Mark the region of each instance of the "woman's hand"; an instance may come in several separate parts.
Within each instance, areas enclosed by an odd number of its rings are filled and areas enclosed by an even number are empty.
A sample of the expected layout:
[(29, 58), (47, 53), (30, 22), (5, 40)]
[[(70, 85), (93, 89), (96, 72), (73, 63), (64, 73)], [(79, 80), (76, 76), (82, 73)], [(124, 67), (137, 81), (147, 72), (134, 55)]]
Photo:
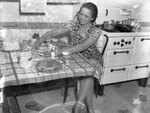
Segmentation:
[(55, 51), (55, 56), (58, 57), (62, 55), (62, 49), (58, 48), (60, 47), (55, 47), (54, 53)]
[(56, 44), (59, 48), (63, 48), (63, 47), (67, 46), (67, 43), (64, 41), (58, 40), (56, 43)]

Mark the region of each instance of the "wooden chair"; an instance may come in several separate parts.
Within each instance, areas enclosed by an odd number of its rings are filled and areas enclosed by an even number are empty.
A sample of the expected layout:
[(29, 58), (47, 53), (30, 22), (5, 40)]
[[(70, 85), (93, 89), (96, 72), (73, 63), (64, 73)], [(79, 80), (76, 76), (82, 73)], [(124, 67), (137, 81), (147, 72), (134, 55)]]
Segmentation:
[[(98, 49), (101, 51), (101, 52), (103, 56), (104, 56), (104, 55), (108, 42), (109, 39), (107, 35), (103, 34), (102, 36), (102, 40), (100, 37), (97, 44)], [(96, 97), (99, 95), (100, 96), (104, 95), (103, 94), (104, 89), (104, 85), (100, 85), (99, 81), (96, 79), (94, 79), (94, 89)], [(64, 78), (64, 86), (63, 84), (64, 90), (64, 97), (63, 101), (65, 104), (68, 93), (69, 82), (70, 78), (66, 78), (65, 80)], [(75, 99), (79, 98), (78, 97), (78, 81), (79, 80), (75, 79), (74, 92)]]
[[(101, 52), (103, 57), (104, 57), (106, 48), (109, 40), (108, 36), (105, 34), (102, 35), (103, 37), (101, 41), (101, 37), (98, 41), (98, 45), (97, 45)], [(105, 95), (103, 94), (104, 90), (104, 85), (100, 85), (100, 81), (99, 81), (96, 79), (94, 79), (94, 89), (96, 97), (99, 95), (100, 96)], [(104, 67), (104, 66), (103, 65), (103, 67)]]

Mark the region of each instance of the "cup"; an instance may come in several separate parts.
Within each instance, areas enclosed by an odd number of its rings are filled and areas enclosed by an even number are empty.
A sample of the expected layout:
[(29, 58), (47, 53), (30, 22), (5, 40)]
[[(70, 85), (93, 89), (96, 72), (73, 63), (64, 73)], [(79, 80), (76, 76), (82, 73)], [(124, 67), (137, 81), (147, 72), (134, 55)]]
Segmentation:
[(65, 60), (66, 65), (69, 65), (69, 61), (71, 60), (70, 54), (72, 53), (68, 52), (62, 52), (62, 54)]

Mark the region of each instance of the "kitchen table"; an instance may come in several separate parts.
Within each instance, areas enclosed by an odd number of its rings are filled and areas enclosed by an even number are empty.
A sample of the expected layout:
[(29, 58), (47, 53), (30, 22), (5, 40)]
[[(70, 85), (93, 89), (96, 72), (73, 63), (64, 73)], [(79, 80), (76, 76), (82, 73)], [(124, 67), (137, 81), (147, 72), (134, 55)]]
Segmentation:
[[(40, 72), (35, 68), (37, 63), (42, 60), (47, 59), (51, 59), (51, 57), (43, 55), (42, 56), (36, 52), (32, 54), (32, 66), (29, 68), (22, 68), (18, 61), (18, 53), (23, 52), (25, 51), (0, 51), (0, 88), (2, 92), (3, 90), (4, 96), (4, 100), (1, 101), (5, 103), (6, 103), (6, 101), (7, 95), (11, 95), (11, 96), (15, 94), (16, 97), (17, 92), (21, 92), (25, 90), (23, 87), (24, 85), (31, 86), (29, 85), (34, 84), (37, 86), (42, 83), (43, 84), (48, 82), (51, 83), (56, 80), (61, 80), (68, 81), (68, 79), (73, 78), (84, 77), (93, 75), (97, 73), (96, 69), (90, 60), (88, 60), (85, 58), (80, 54), (72, 54), (68, 56), (64, 56), (57, 60), (61, 61), (61, 67), (59, 70), (50, 72)], [(67, 97), (67, 90), (64, 90), (64, 98), (63, 102), (65, 102)], [(44, 89), (44, 87), (40, 86), (40, 89)], [(30, 87), (29, 89), (26, 90), (30, 90)], [(61, 84), (59, 81), (58, 84), (60, 83)]]
[[(48, 90), (47, 89), (47, 85), (49, 87), (55, 87), (51, 85), (56, 85), (56, 83), (61, 84), (62, 81), (70, 80), (70, 78), (74, 78), (90, 76), (96, 74), (97, 72), (96, 68), (93, 66), (91, 61), (85, 58), (80, 54), (73, 54), (66, 56), (61, 57), (61, 59), (56, 58), (61, 62), (61, 68), (58, 69), (60, 70), (49, 72), (39, 72), (36, 68), (36, 64), (40, 61), (46, 59), (50, 59), (52, 58), (48, 55), (42, 55), (37, 52), (39, 51), (32, 51), (32, 57), (31, 62), (32, 60), (32, 66), (29, 68), (23, 68), (18, 61), (18, 54), (26, 51), (5, 51), (1, 50), (0, 53), (0, 88), (4, 95), (4, 97), (1, 97), (1, 100), (4, 105), (7, 105), (7, 97), (11, 97), (16, 98), (17, 95), (20, 95), (20, 92), (23, 92), (23, 96), (27, 90), (27, 93), (31, 93), (33, 89), (29, 87), (33, 85), (37, 87), (40, 86), (40, 91), (44, 89)], [(63, 102), (65, 102), (67, 95), (67, 91), (66, 93), (64, 89), (64, 98)], [(45, 51), (48, 47), (44, 46), (39, 49), (43, 50), (45, 47)], [(7, 111), (8, 107), (3, 106), (4, 111)], [(46, 83), (46, 88), (42, 85)], [(64, 85), (67, 82), (63, 82)], [(25, 87), (23, 86), (27, 86), (27, 88)], [(39, 88), (35, 88), (38, 89), (39, 91)], [(61, 80), (61, 82), (58, 81)]]
[[(18, 53), (17, 51), (7, 52), (1, 51), (0, 54), (0, 88), (3, 88), (7, 86), (21, 85), (24, 84), (37, 83), (54, 80), (59, 79), (74, 77), (87, 76), (92, 75), (96, 73), (96, 70), (90, 61), (86, 59), (81, 55), (79, 54), (73, 54), (68, 57), (70, 58), (67, 58), (63, 57), (62, 66), (58, 71), (50, 72), (40, 72), (36, 70), (35, 66), (38, 61), (43, 59), (47, 59), (51, 57), (49, 57), (37, 55), (33, 56), (32, 60), (33, 64), (30, 68), (22, 68), (18, 62)], [(66, 62), (68, 63), (65, 63)]]

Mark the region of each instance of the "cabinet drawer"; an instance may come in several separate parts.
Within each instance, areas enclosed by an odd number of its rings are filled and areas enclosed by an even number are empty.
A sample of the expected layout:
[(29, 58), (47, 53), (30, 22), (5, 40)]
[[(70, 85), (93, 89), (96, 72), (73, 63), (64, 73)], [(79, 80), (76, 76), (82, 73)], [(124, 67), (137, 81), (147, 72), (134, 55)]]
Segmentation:
[(102, 78), (102, 84), (106, 84), (118, 82), (125, 81), (128, 79), (129, 67), (130, 66), (123, 66), (121, 67), (115, 67), (109, 68), (105, 68), (103, 77)]
[(150, 71), (150, 63), (144, 63), (146, 64), (141, 64), (133, 65), (131, 66), (129, 76), (129, 80), (142, 78), (149, 77)]
[(116, 50), (108, 50), (107, 53), (106, 57), (104, 58), (106, 58), (105, 61), (105, 65), (103, 66), (107, 67), (118, 66), (127, 65), (131, 63), (132, 55), (133, 50), (131, 49), (120, 49)]
[(121, 37), (117, 38), (109, 38), (108, 47), (108, 49), (112, 49), (123, 48), (132, 48), (134, 46), (135, 38), (133, 37), (126, 37), (120, 38)]
[(144, 54), (140, 53), (135, 54), (137, 53), (134, 53), (132, 63), (131, 64), (144, 63), (150, 62), (150, 52), (148, 53), (142, 53)]
[(139, 63), (143, 63), (150, 62), (150, 37), (137, 37), (136, 40), (135, 49), (134, 50), (132, 64)]

